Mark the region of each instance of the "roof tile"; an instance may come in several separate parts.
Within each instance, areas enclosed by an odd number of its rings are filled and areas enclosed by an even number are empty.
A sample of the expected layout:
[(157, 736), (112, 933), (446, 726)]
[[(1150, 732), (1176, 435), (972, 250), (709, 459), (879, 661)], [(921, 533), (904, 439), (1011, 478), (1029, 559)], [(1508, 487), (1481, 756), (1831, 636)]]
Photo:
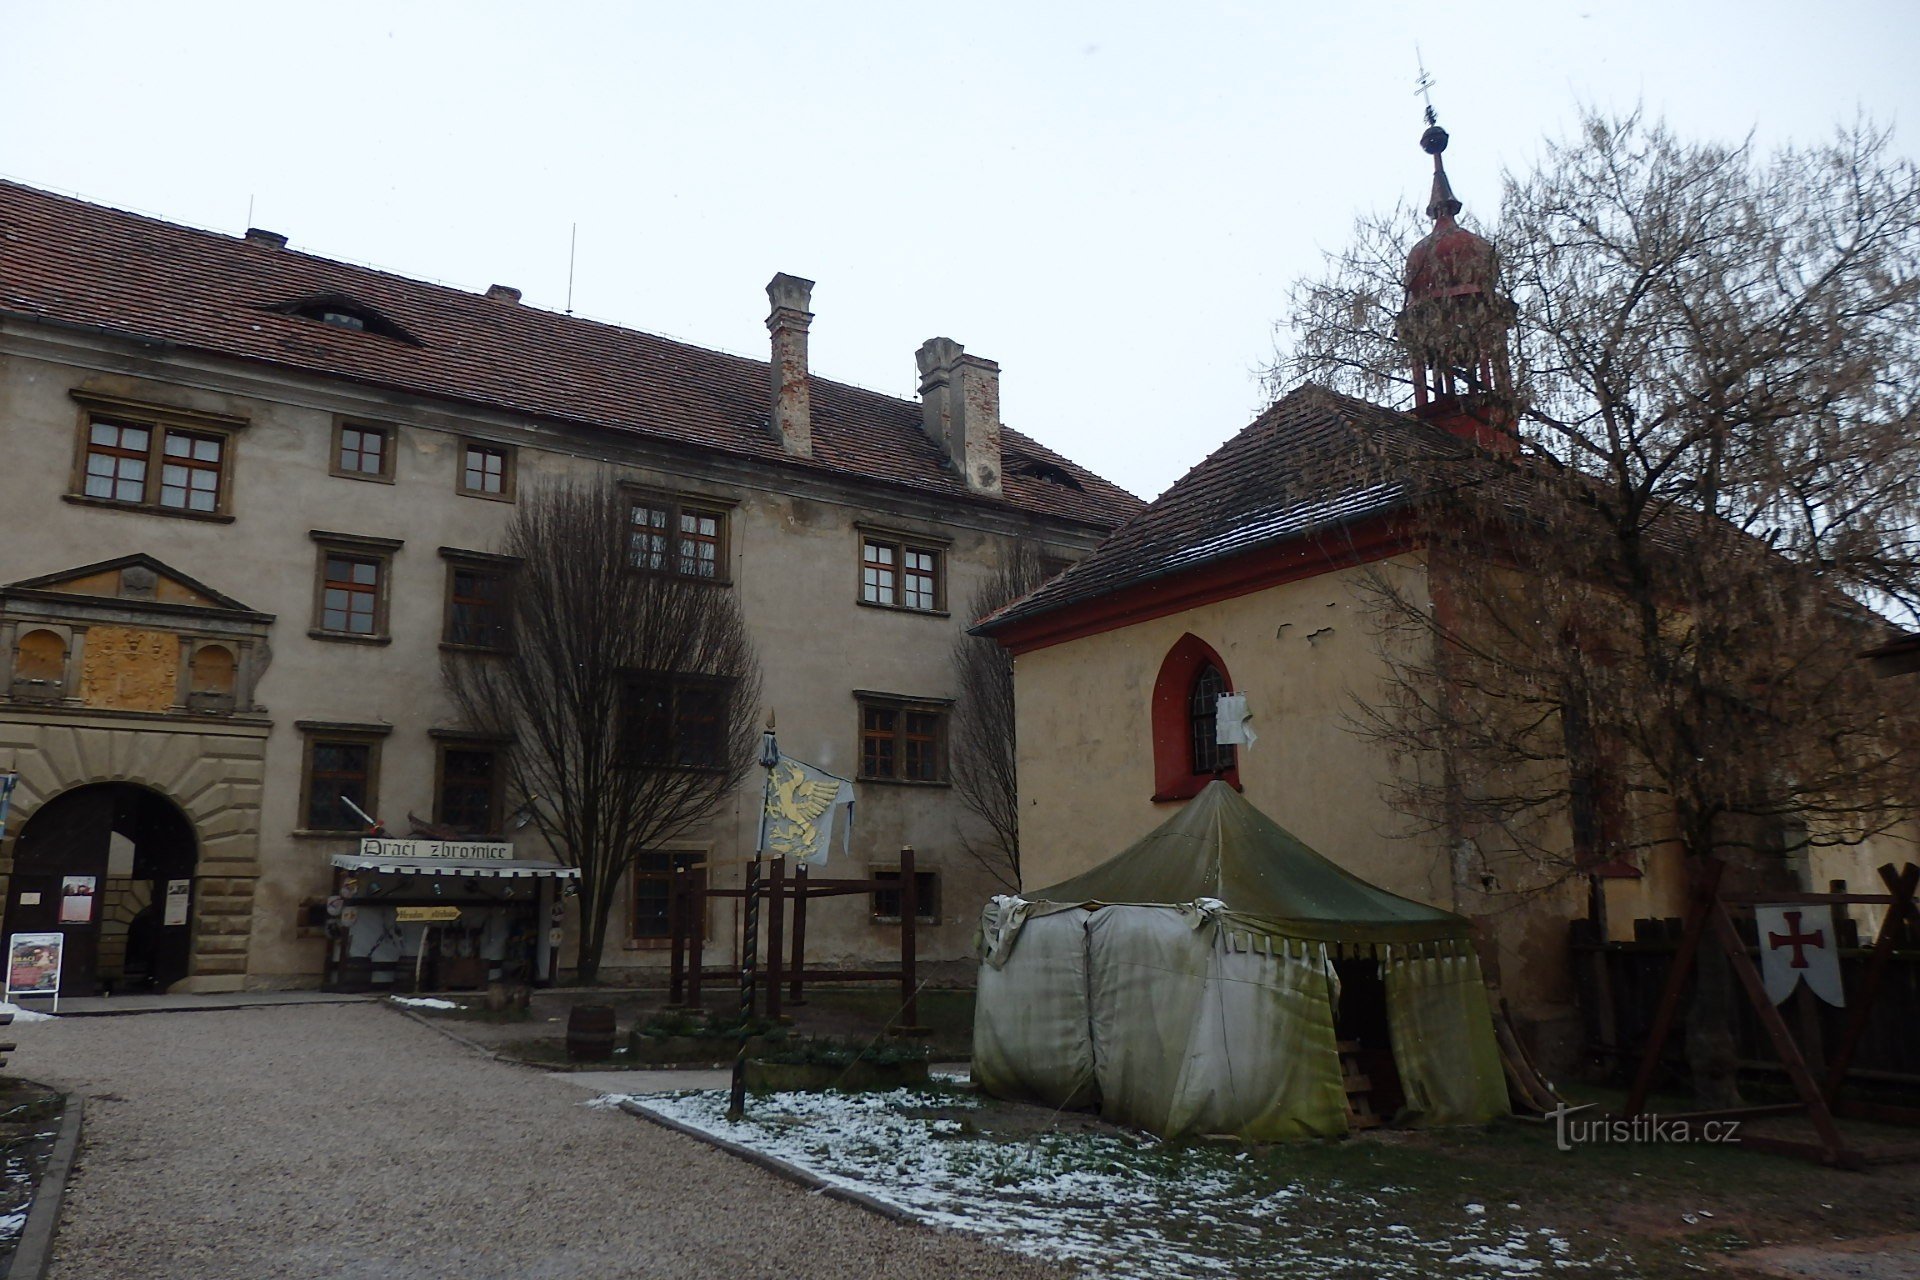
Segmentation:
[[(818, 377), (811, 381), (814, 457), (796, 460), (784, 453), (768, 426), (768, 365), (665, 338), (166, 222), (0, 180), (0, 311), (96, 328), (140, 339), (529, 415), (597, 427), (767, 462), (866, 479), (960, 500), (994, 502), (1031, 513), (1110, 527), (1142, 508), (1141, 500), (1010, 428), (1003, 431), (1005, 448), (1055, 465), (1074, 483), (1008, 469), (1001, 500), (972, 495), (921, 428), (919, 404)], [(340, 294), (378, 312), (422, 344), (334, 327), (275, 309), (317, 294)]]

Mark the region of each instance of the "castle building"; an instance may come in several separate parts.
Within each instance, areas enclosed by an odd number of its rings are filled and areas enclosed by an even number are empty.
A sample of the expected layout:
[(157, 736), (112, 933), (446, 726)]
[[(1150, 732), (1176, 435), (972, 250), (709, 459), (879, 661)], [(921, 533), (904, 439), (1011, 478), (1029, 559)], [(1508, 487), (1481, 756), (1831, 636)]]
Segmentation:
[[(946, 731), (956, 697), (951, 654), (970, 595), (1019, 546), (1061, 565), (1079, 558), (1142, 504), (1000, 420), (997, 365), (938, 338), (918, 351), (919, 403), (816, 377), (807, 366), (812, 282), (781, 274), (769, 285), (771, 358), (760, 362), (524, 305), (512, 287), (469, 293), (299, 252), (265, 230), (232, 238), (0, 182), (0, 511), (0, 772), (17, 775), (0, 850), (6, 933), (63, 932), (67, 991), (137, 983), (205, 991), (318, 983), (328, 958), (326, 901), (372, 814), (403, 834), (405, 819), (494, 834), (520, 863), (550, 858), (499, 783), (506, 743), (476, 737), (455, 718), (439, 677), (443, 652), (497, 649), (516, 567), (498, 549), (514, 504), (552, 477), (612, 475), (631, 492), (635, 538), (658, 550), (635, 570), (693, 575), (739, 597), (787, 753), (857, 781), (854, 859), (864, 875), (914, 844), (922, 871), (922, 956), (960, 958), (993, 880), (956, 851), (972, 820), (951, 789)], [(641, 850), (605, 966), (655, 964), (665, 943), (665, 883), (674, 859), (737, 860), (754, 847), (760, 789), (748, 784), (707, 828), (669, 848)], [(824, 903), (811, 921), (810, 954), (826, 964), (887, 955), (897, 945), (880, 901)], [(723, 963), (735, 939), (726, 918), (709, 921), (710, 962)], [(501, 886), (569, 911), (540, 875)], [(385, 962), (403, 964), (420, 935), (396, 929)]]

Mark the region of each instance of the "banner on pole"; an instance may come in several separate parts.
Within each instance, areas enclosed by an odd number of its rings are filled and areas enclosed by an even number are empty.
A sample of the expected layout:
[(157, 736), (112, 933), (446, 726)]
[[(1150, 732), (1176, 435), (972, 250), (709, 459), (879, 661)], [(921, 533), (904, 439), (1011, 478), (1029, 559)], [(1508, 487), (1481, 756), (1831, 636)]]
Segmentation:
[(1831, 908), (1825, 905), (1756, 905), (1755, 916), (1764, 985), (1769, 999), (1777, 1005), (1788, 998), (1802, 979), (1816, 996), (1837, 1008), (1845, 1005)]
[[(789, 856), (815, 867), (825, 864), (837, 824), (840, 828), (840, 848), (843, 855), (849, 851), (855, 794), (849, 781), (782, 754), (769, 771), (761, 829), (761, 849), (776, 856)], [(844, 825), (838, 822), (841, 807), (846, 809)]]

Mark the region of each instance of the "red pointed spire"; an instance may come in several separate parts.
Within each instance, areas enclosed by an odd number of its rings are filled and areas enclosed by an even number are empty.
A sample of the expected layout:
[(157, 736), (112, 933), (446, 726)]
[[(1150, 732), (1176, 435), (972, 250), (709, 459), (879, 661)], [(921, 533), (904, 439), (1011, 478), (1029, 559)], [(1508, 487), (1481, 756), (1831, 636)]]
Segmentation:
[(1427, 215), (1434, 220), (1433, 230), (1410, 251), (1406, 268), (1407, 302), (1399, 316), (1399, 335), (1413, 361), (1416, 413), (1450, 430), (1501, 451), (1514, 447), (1506, 333), (1513, 320), (1513, 306), (1499, 291), (1499, 256), (1491, 244), (1455, 221), (1463, 206), (1453, 192), (1441, 158), (1450, 139), (1429, 108), (1420, 146), (1433, 157), (1434, 175)]

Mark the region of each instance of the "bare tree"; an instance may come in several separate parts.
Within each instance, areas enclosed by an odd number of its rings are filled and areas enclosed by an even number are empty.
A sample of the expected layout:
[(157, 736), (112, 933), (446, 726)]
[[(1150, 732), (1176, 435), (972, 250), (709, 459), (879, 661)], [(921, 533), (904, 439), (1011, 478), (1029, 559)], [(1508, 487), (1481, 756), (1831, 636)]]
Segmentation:
[(511, 650), (497, 654), (449, 652), (442, 666), (447, 689), (469, 726), (510, 739), (508, 782), (562, 861), (581, 870), (582, 921), (576, 960), (582, 982), (597, 977), (617, 888), (639, 852), (676, 838), (713, 815), (755, 760), (760, 682), (757, 660), (733, 592), (699, 576), (699, 564), (661, 534), (634, 535), (630, 501), (611, 479), (597, 482), (553, 482), (523, 495), (508, 527), (503, 550), (518, 560), (509, 601)]
[[(958, 697), (952, 730), (952, 772), (955, 791), (965, 806), (985, 823), (989, 834), (983, 841), (961, 834), (962, 849), (1012, 891), (1020, 889), (1020, 864), (1013, 666), (1012, 657), (996, 641), (963, 634), (954, 642), (953, 657)], [(968, 603), (968, 618), (977, 620), (1025, 596), (1041, 584), (1046, 576), (1037, 553), (1025, 542), (1011, 545), (991, 576), (978, 587)]]
[[(1373, 587), (1391, 674), (1384, 695), (1360, 711), (1366, 729), (1413, 762), (1394, 799), (1458, 842), (1507, 851), (1508, 864), (1482, 866), (1491, 883), (1527, 893), (1644, 848), (1677, 847), (1695, 871), (1722, 864), (1755, 878), (1780, 877), (1781, 852), (1861, 841), (1913, 816), (1919, 734), (1901, 696), (1869, 673), (1860, 652), (1920, 615), (1920, 432), (1920, 171), (1888, 155), (1885, 135), (1861, 125), (1825, 145), (1759, 158), (1750, 147), (1681, 142), (1660, 124), (1588, 115), (1578, 138), (1548, 146), (1537, 171), (1508, 177), (1499, 223), (1487, 231), (1502, 264), (1501, 285), (1471, 308), (1402, 306), (1413, 215), (1368, 218), (1322, 278), (1297, 286), (1290, 352), (1279, 372), (1405, 405), (1417, 385), (1435, 423), (1471, 417), (1492, 428), (1469, 447), (1436, 431), (1428, 449), (1381, 465), (1406, 488), (1427, 565), (1424, 597), (1381, 574)], [(1726, 974), (1702, 969), (1688, 1037), (1696, 1092), (1715, 1105), (1735, 1097)], [(1462, 358), (1501, 342), (1500, 363)], [(1504, 328), (1517, 321), (1508, 380)]]

